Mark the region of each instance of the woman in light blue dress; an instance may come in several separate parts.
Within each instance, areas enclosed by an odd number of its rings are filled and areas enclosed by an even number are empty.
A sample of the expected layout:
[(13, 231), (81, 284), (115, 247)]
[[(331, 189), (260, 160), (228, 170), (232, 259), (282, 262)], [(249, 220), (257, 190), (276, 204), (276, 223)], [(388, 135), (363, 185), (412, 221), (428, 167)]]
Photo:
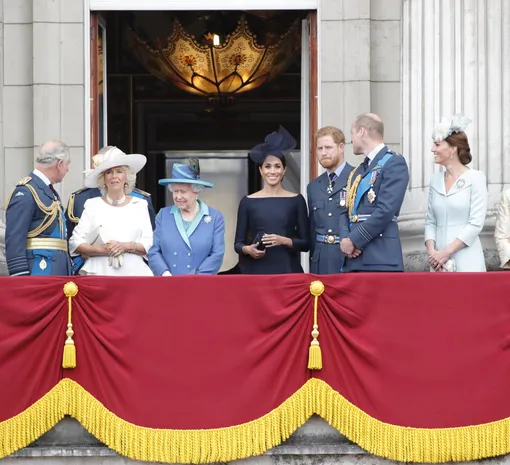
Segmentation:
[(186, 164), (173, 163), (172, 178), (159, 180), (159, 184), (168, 185), (173, 195), (174, 205), (162, 208), (156, 218), (156, 226), (153, 244), (148, 254), (149, 266), (155, 276), (169, 276), (195, 274), (217, 274), (222, 264), (225, 250), (225, 242), (224, 238), (225, 228), (224, 217), (219, 211), (207, 205), (198, 199), (200, 193), (204, 188), (212, 188), (213, 184), (200, 179), (199, 160), (191, 157)]
[(425, 241), (430, 266), (432, 271), (452, 271), (469, 272), (486, 271), (483, 249), (479, 236), (483, 228), (487, 207), (487, 196), (486, 178), (482, 171), (472, 169), (467, 166), (472, 160), (469, 143), (463, 128), (471, 121), (461, 116), (450, 119), (443, 118), (441, 122), (434, 130), (432, 150), (435, 162), (445, 167), (444, 171), (434, 174), (430, 182), (428, 208), (425, 229)]

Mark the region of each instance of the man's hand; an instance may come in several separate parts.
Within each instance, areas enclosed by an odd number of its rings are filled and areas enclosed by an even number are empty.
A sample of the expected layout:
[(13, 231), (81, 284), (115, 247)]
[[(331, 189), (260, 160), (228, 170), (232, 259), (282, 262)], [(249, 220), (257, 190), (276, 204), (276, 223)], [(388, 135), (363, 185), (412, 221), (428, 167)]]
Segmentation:
[(362, 251), (360, 249), (356, 248), (355, 248), (352, 254), (347, 256), (348, 258), (352, 259), (356, 258), (361, 255)]
[(340, 247), (342, 252), (347, 256), (348, 256), (352, 255), (355, 250), (355, 246), (349, 238), (344, 238), (340, 243)]

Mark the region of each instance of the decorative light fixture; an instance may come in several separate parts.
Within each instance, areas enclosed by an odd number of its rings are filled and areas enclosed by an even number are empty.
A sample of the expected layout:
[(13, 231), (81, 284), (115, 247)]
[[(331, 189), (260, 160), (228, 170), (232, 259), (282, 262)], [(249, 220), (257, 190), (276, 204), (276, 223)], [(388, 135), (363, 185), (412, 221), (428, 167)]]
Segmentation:
[(221, 37), (222, 31), (209, 31), (200, 41), (186, 31), (177, 18), (173, 19), (173, 30), (164, 43), (161, 39), (147, 39), (143, 33), (132, 28), (128, 29), (128, 43), (137, 58), (149, 72), (189, 93), (207, 97), (211, 103), (224, 105), (233, 102), (234, 95), (250, 91), (259, 87), (273, 79), (285, 70), (294, 60), (300, 49), (300, 35), (299, 20), (294, 21), (284, 34), (266, 33), (260, 42), (256, 34), (251, 31), (245, 16), (241, 15), (234, 32)]

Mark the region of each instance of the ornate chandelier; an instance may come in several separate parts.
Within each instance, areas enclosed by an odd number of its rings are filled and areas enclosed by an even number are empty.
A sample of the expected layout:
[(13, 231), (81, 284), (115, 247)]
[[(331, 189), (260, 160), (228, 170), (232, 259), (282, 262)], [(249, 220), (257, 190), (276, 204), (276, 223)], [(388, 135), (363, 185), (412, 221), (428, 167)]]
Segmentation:
[(141, 31), (134, 28), (128, 28), (128, 43), (137, 58), (150, 73), (189, 93), (207, 97), (211, 103), (227, 104), (232, 102), (234, 95), (250, 91), (270, 81), (284, 71), (292, 63), (300, 49), (300, 37), (299, 20), (294, 21), (284, 34), (267, 32), (261, 41), (252, 30), (243, 14), (238, 21), (235, 30), (221, 38), (220, 31), (210, 31), (198, 40), (195, 36), (187, 32), (177, 18), (173, 18), (173, 29), (169, 37), (164, 41), (158, 38), (150, 39)]

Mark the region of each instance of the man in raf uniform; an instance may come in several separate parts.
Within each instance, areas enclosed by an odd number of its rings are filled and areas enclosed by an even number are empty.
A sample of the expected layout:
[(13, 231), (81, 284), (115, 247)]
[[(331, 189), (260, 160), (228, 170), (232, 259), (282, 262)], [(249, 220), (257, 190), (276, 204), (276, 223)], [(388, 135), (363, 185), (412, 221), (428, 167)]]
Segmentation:
[[(100, 197), (102, 194), (99, 188), (84, 188), (72, 193), (69, 199), (65, 214), (67, 229), (67, 238), (69, 239), (72, 235), (74, 228), (78, 223), (84, 209), (85, 202), (91, 198)], [(155, 229), (155, 212), (152, 203), (150, 194), (135, 187), (130, 194), (132, 196), (142, 198), (147, 201), (149, 214), (153, 230)], [(92, 157), (92, 170), (85, 170), (85, 174), (101, 165), (104, 155), (111, 150), (116, 150), (120, 151), (117, 147), (111, 146), (105, 146), (97, 154)], [(84, 259), (80, 256), (72, 257), (73, 274), (76, 274), (84, 263)]]
[(408, 168), (404, 158), (400, 155), (390, 151), (383, 141), (384, 127), (381, 117), (371, 112), (358, 117), (352, 125), (351, 132), (354, 155), (365, 155), (365, 161), (354, 170), (349, 177), (347, 189), (347, 201), (348, 211), (343, 214), (341, 220), (343, 229), (349, 228), (348, 236), (341, 241), (341, 248), (347, 257), (343, 271), (404, 271), (403, 259), (397, 221), (409, 180)]
[(40, 146), (36, 159), (36, 169), (28, 176), (19, 181), (8, 202), (6, 212), (6, 225), (5, 242), (6, 258), (9, 274), (13, 276), (30, 275), (62, 275), (67, 276), (71, 274), (71, 266), (66, 237), (66, 229), (63, 210), (59, 196), (52, 185), (62, 181), (69, 169), (70, 159), (69, 146), (59, 141), (49, 141)]
[(318, 274), (331, 274), (340, 273), (345, 257), (339, 245), (341, 239), (339, 226), (341, 213), (346, 210), (346, 185), (348, 177), (353, 167), (345, 162), (344, 155), (345, 136), (340, 129), (330, 126), (319, 129), (315, 136), (317, 155), (320, 163), (327, 171), (309, 183), (307, 190), (310, 231), (310, 272)]

